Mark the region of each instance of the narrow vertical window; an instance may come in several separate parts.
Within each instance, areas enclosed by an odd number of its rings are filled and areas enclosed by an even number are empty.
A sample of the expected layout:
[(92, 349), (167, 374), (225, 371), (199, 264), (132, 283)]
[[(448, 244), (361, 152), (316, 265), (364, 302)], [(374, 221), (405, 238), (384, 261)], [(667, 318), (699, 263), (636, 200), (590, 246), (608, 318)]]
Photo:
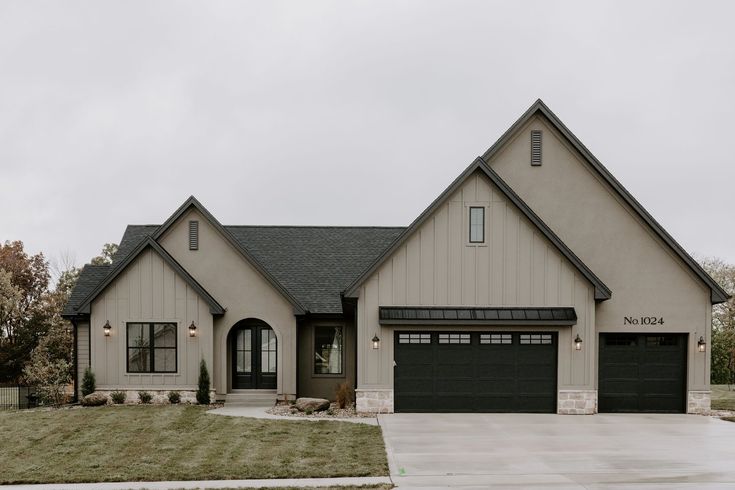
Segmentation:
[(314, 350), (315, 354), (314, 371), (315, 374), (342, 374), (342, 362), (343, 332), (341, 326), (331, 327), (315, 326), (314, 343)]
[(531, 166), (541, 166), (542, 162), (542, 132), (539, 130), (531, 130)]
[(485, 239), (485, 207), (469, 207), (469, 243), (484, 243)]
[(199, 244), (198, 221), (189, 221), (189, 250), (198, 250)]

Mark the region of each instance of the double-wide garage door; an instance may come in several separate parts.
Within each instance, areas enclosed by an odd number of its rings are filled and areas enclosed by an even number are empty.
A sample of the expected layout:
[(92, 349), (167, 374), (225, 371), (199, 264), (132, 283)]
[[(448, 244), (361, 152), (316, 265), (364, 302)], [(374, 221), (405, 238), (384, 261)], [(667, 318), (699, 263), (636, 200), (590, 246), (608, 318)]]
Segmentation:
[(539, 412), (556, 413), (557, 373), (557, 333), (539, 332), (490, 332), (396, 332), (394, 378), (395, 410), (399, 412)]
[(642, 412), (677, 413), (685, 411), (687, 334), (650, 334), (617, 333), (600, 335), (599, 379), (599, 412)]

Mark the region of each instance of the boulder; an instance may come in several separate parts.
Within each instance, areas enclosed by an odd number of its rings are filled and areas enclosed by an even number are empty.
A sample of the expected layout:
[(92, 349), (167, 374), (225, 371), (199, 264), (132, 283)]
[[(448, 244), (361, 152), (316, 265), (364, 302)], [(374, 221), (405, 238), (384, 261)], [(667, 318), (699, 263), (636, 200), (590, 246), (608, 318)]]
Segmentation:
[(310, 411), (314, 412), (327, 410), (330, 406), (330, 401), (326, 399), (316, 398), (299, 398), (295, 401), (294, 405), (298, 410), (303, 412)]
[(104, 394), (99, 392), (95, 392), (85, 396), (81, 400), (81, 404), (84, 406), (100, 406), (108, 404), (108, 397)]

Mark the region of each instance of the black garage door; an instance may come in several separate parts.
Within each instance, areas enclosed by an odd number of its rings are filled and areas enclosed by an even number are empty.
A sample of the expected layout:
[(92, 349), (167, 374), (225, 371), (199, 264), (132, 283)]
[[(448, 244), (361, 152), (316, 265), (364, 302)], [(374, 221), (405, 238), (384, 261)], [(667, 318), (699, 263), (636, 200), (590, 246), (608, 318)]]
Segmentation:
[(659, 334), (653, 335), (631, 334), (600, 334), (599, 376), (599, 412), (639, 412), (680, 413), (685, 411), (686, 369), (686, 352), (687, 338), (686, 334)]
[(557, 333), (492, 332), (395, 332), (395, 361), (394, 374), (395, 410), (399, 412), (537, 412), (556, 413), (557, 373)]

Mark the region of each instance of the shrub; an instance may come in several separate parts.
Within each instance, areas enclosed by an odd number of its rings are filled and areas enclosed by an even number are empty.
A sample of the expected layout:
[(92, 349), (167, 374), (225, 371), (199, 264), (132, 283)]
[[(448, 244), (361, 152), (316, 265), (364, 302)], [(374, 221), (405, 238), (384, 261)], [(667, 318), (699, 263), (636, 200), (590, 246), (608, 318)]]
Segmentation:
[(65, 359), (55, 358), (50, 349), (49, 341), (52, 337), (45, 337), (32, 352), (29, 361), (23, 369), (25, 380), (36, 388), (36, 393), (44, 404), (49, 404), (57, 407), (66, 402), (66, 387), (71, 381), (71, 364)]
[(304, 410), (304, 413), (307, 415), (311, 415), (313, 413), (313, 409), (309, 408), (308, 408)]
[(89, 407), (99, 406), (106, 405), (108, 401), (107, 396), (101, 393), (92, 393), (83, 397), (81, 401), (81, 405)]
[(113, 391), (110, 396), (113, 403), (118, 404), (122, 404), (126, 401), (127, 393), (123, 391)]
[(200, 369), (198, 381), (198, 388), (196, 394), (196, 399), (199, 404), (206, 405), (210, 404), (210, 380), (206, 362), (203, 358), (200, 363)]
[(168, 399), (171, 404), (176, 404), (180, 403), (181, 399), (181, 395), (180, 392), (176, 391), (170, 391), (168, 394)]
[(93, 393), (96, 389), (96, 382), (95, 375), (92, 370), (91, 367), (87, 367), (84, 372), (81, 387), (81, 392), (83, 397)]
[(141, 404), (150, 404), (152, 400), (153, 397), (151, 393), (146, 391), (139, 391), (138, 394), (138, 398)]
[(339, 408), (342, 409), (346, 408), (348, 404), (352, 401), (352, 391), (351, 387), (347, 382), (343, 382), (337, 386), (336, 392), (335, 394), (336, 402)]

